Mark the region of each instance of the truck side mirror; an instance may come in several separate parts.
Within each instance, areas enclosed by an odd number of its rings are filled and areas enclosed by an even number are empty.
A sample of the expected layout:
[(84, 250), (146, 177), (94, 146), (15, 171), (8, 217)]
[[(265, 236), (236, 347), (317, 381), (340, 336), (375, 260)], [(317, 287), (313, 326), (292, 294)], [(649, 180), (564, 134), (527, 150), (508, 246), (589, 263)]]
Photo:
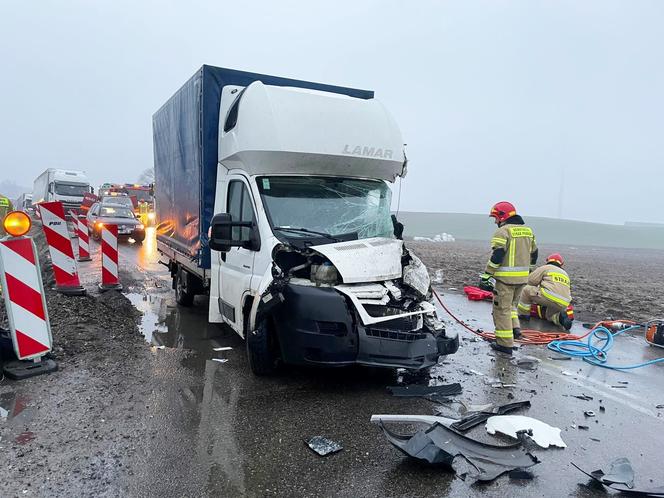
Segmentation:
[(402, 241), (403, 237), (404, 225), (400, 222), (397, 219), (396, 215), (392, 214), (391, 216), (393, 227), (393, 232), (396, 238)]
[[(231, 247), (243, 247), (251, 250), (255, 250), (254, 238), (253, 234), (255, 230), (253, 223), (249, 222), (233, 221), (231, 215), (227, 213), (217, 213), (212, 219), (210, 227), (210, 235), (208, 244), (211, 249), (222, 252), (228, 252)], [(233, 236), (233, 228), (250, 228), (250, 234), (248, 239), (243, 239), (242, 236), (235, 238)], [(241, 235), (244, 231), (240, 230)]]
[(54, 191), (54, 183), (52, 182), (50, 183), (49, 183), (48, 187), (48, 191), (49, 193), (53, 193)]

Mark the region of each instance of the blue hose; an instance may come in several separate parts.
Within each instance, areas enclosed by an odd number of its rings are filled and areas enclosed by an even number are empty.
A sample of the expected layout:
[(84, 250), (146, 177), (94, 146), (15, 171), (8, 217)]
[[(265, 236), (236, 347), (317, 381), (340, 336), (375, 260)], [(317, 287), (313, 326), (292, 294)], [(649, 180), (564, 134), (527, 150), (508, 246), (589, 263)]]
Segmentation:
[(622, 333), (642, 327), (642, 325), (634, 325), (613, 333), (607, 328), (603, 326), (596, 327), (589, 334), (585, 343), (579, 340), (554, 340), (547, 345), (548, 349), (560, 354), (577, 358), (581, 358), (588, 363), (601, 367), (616, 370), (627, 370), (639, 368), (657, 363), (664, 362), (664, 357), (633, 365), (620, 366), (608, 365), (608, 354), (614, 344), (614, 338)]

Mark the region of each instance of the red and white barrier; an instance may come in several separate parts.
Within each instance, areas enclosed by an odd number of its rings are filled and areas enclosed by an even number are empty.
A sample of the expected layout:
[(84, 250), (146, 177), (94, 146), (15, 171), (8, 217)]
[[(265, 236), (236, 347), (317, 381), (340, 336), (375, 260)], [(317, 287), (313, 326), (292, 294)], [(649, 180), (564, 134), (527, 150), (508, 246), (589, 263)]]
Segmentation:
[(87, 218), (80, 214), (75, 216), (78, 238), (78, 262), (91, 260), (89, 249), (89, 235), (87, 222)]
[(58, 201), (38, 204), (43, 229), (48, 245), (56, 282), (56, 290), (66, 295), (85, 295), (85, 289), (81, 286), (71, 241), (67, 227), (63, 205)]
[(119, 281), (118, 270), (118, 229), (117, 225), (109, 225), (103, 224), (101, 231), (102, 276), (102, 282), (99, 286), (100, 291), (113, 290), (122, 290), (122, 286)]
[(39, 358), (50, 351), (52, 347), (52, 337), (36, 248), (30, 238), (26, 237), (0, 239), (0, 272), (3, 291), (14, 350), (19, 360)]

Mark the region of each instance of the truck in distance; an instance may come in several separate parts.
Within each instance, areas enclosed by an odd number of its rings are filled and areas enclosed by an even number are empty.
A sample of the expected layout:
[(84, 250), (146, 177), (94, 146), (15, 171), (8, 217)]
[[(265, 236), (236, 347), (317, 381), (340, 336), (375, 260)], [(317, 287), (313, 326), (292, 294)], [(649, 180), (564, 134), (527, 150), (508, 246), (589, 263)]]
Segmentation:
[(83, 171), (48, 168), (34, 180), (33, 189), (33, 204), (37, 204), (43, 202), (60, 201), (64, 204), (65, 213), (69, 213), (70, 210), (78, 211), (83, 203), (84, 195), (92, 192), (87, 176)]
[(177, 303), (190, 306), (196, 294), (209, 294), (209, 322), (226, 323), (245, 339), (249, 363), (255, 375), (271, 374), (278, 363), (330, 366), (357, 364), (419, 370), (435, 365), (439, 357), (458, 350), (458, 335), (445, 329), (433, 306), (428, 272), (419, 259), (406, 248), (401, 238), (402, 227), (391, 214), (391, 183), (407, 172), (401, 132), (387, 110), (367, 91), (204, 66), (153, 116), (155, 167), (158, 252), (171, 270)]

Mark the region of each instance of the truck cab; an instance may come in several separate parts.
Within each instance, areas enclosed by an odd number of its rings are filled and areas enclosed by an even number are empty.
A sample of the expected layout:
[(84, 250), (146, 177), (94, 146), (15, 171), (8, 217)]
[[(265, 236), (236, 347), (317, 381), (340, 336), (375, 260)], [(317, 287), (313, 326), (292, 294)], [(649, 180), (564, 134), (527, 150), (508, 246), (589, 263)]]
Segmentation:
[(226, 323), (246, 339), (250, 364), (255, 374), (269, 374), (277, 363), (337, 366), (352, 364), (420, 369), (434, 365), (440, 355), (456, 352), (459, 337), (446, 331), (432, 303), (428, 272), (419, 259), (406, 248), (399, 235), (402, 228), (392, 217), (390, 183), (407, 172), (401, 132), (385, 108), (376, 99), (362, 99), (311, 90), (271, 86), (256, 82), (246, 87), (230, 86), (223, 87), (219, 115), (218, 165), (214, 210), (208, 238), (211, 251), (209, 321)]
[(82, 205), (85, 195), (92, 192), (89, 181), (84, 171), (49, 168), (42, 173), (35, 181), (33, 187), (33, 203), (59, 201), (63, 203), (66, 214), (71, 210), (78, 210)]

